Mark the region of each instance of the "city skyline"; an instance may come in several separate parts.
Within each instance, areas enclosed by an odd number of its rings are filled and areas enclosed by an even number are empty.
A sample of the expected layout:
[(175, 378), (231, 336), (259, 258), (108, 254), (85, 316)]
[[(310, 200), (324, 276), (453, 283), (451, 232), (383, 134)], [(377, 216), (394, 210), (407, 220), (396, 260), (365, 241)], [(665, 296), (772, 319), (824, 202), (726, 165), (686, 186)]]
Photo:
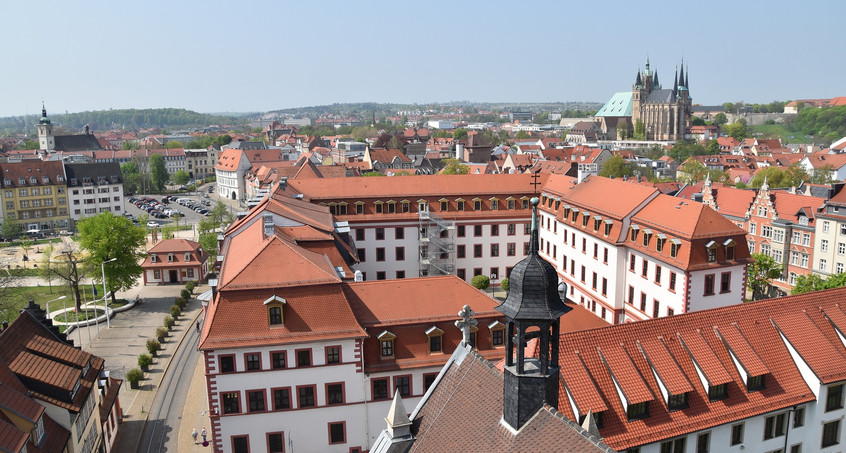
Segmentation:
[(649, 60), (666, 86), (683, 58), (694, 103), (708, 105), (730, 102), (766, 103), (776, 100), (824, 98), (842, 95), (840, 77), (846, 63), (832, 55), (832, 41), (806, 30), (827, 17), (838, 17), (846, 11), (846, 4), (822, 1), (800, 4), (777, 1), (763, 6), (719, 1), (701, 5), (664, 1), (650, 2), (648, 11), (639, 4), (612, 4), (600, 11), (585, 4), (543, 2), (517, 7), (504, 1), (481, 4), (430, 3), (422, 7), (372, 1), (365, 5), (334, 2), (283, 4), (257, 0), (237, 8), (225, 2), (92, 2), (83, 7), (62, 3), (12, 3), (0, 7), (5, 16), (19, 19), (8, 24), (7, 36), (20, 38), (6, 50), (9, 63), (0, 97), (0, 116), (36, 115), (44, 101), (49, 112), (172, 107), (207, 113), (261, 111), (335, 103), (366, 102), (421, 104), (457, 101), (521, 103), (542, 102), (605, 102), (616, 92), (630, 90), (636, 73)]

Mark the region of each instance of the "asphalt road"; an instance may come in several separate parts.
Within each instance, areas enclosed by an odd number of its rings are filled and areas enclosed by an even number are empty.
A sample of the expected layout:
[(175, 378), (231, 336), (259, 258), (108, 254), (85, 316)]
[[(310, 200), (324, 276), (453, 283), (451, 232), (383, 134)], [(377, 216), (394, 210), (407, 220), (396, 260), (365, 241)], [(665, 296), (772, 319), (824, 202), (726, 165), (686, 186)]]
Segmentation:
[(151, 407), (147, 421), (136, 451), (137, 453), (170, 452), (178, 452), (178, 441), (177, 437), (181, 420), (182, 411), (197, 361), (199, 357), (199, 352), (196, 347), (199, 336), (198, 330), (190, 327), (174, 353), (172, 360), (165, 373)]

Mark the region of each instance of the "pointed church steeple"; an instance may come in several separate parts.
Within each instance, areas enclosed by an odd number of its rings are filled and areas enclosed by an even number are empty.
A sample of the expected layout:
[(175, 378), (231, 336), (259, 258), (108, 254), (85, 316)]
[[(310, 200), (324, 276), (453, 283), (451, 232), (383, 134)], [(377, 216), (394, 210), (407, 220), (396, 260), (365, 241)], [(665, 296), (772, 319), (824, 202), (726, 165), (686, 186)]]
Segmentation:
[(690, 86), (689, 85), (689, 67), (688, 65), (688, 70), (686, 74), (685, 75), (685, 79), (684, 84), (685, 88), (689, 91)]
[(658, 76), (657, 70), (654, 72), (653, 85), (656, 89), (661, 89), (660, 84)]
[(674, 79), (674, 83), (673, 92), (676, 96), (678, 93), (678, 66), (676, 66), (675, 70)]
[(678, 82), (679, 88), (681, 89), (686, 87), (685, 82), (684, 67), (683, 62), (682, 64), (679, 75)]
[(635, 83), (635, 87), (640, 88), (638, 87), (642, 87), (642, 83), (641, 74), (640, 70), (638, 69)]
[[(539, 256), (538, 210), (539, 198), (531, 198), (533, 213), (529, 255), (516, 264), (511, 272), (509, 293), (507, 299), (495, 309), (506, 316), (506, 353), (504, 371), (503, 420), (518, 431), (545, 403), (557, 409), (559, 384), (558, 349), (558, 340), (560, 329), (560, 317), (571, 310), (561, 299), (558, 292), (558, 275), (551, 264)], [(535, 338), (539, 343), (539, 357), (526, 357), (526, 344)]]

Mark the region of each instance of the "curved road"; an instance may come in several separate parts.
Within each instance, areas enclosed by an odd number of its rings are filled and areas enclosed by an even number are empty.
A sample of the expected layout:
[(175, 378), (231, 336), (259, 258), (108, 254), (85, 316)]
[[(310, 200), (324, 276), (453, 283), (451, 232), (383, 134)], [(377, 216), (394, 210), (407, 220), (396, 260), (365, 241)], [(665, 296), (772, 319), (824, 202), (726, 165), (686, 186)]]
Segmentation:
[(196, 347), (199, 337), (197, 330), (189, 327), (187, 332), (177, 347), (169, 366), (166, 370), (150, 409), (148, 417), (136, 451), (138, 453), (178, 452), (177, 435), (181, 421), (182, 410), (194, 370), (199, 357), (199, 352)]

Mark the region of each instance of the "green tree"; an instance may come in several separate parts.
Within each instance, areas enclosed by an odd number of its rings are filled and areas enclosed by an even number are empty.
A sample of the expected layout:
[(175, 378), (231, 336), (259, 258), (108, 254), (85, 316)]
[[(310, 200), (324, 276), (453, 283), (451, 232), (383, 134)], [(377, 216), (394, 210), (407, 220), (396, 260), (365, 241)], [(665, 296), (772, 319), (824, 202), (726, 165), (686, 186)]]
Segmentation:
[(510, 282), (509, 278), (506, 277), (501, 281), (500, 286), (506, 293), (509, 291), (510, 287)]
[(522, 139), (527, 139), (531, 138), (531, 135), (526, 131), (521, 130), (520, 132), (519, 130), (515, 136), (515, 139), (524, 140)]
[(487, 289), (490, 285), (490, 279), (487, 275), (475, 275), (471, 280), (471, 285), (476, 288), (483, 291)]
[(705, 120), (699, 117), (695, 116), (693, 116), (691, 121), (691, 125), (694, 126), (705, 126), (706, 124)]
[(724, 110), (726, 113), (730, 113), (734, 112), (734, 104), (730, 102), (727, 102), (723, 104)]
[(727, 124), (722, 127), (722, 131), (727, 135), (736, 139), (737, 140), (742, 140), (748, 137), (748, 133), (746, 125), (739, 121), (729, 124)]
[(637, 119), (634, 126), (634, 132), (632, 137), (636, 140), (646, 140), (646, 132), (645, 125), (641, 119)]
[(183, 144), (181, 142), (172, 140), (170, 141), (169, 141), (164, 144), (164, 148), (169, 149), (179, 149), (183, 148)]
[(121, 148), (121, 149), (126, 150), (136, 150), (140, 148), (140, 146), (138, 142), (131, 140), (127, 140), (122, 143)]
[(458, 128), (454, 130), (452, 135), (455, 140), (459, 140), (466, 139), (468, 136), (467, 130), (463, 128)]
[(218, 244), (217, 233), (213, 232), (206, 232), (199, 234), (198, 240), (204, 251), (210, 255), (210, 262), (215, 263), (217, 259), (218, 249)]
[(814, 184), (828, 185), (834, 182), (832, 176), (834, 173), (835, 167), (831, 164), (826, 164), (819, 168), (814, 170), (808, 181)]
[(846, 286), (846, 273), (831, 274), (828, 278), (822, 279), (818, 274), (803, 275), (798, 277), (795, 285), (792, 291), (792, 294), (800, 294), (809, 292)]
[(604, 163), (603, 162), (602, 168), (599, 173), (599, 176), (620, 178), (626, 176), (631, 176), (633, 173), (632, 167), (619, 155), (615, 154)]
[(778, 167), (770, 166), (759, 171), (750, 181), (748, 185), (755, 188), (761, 188), (765, 179), (771, 188), (792, 187), (800, 185), (804, 181), (809, 179), (804, 171), (798, 164), (785, 169)]
[(690, 158), (683, 163), (678, 169), (679, 181), (688, 184), (694, 184), (705, 179), (705, 175), (709, 174), (706, 166), (700, 161)]
[(666, 154), (663, 146), (656, 144), (642, 152), (642, 155), (652, 160), (658, 160)]
[(140, 171), (135, 161), (130, 161), (120, 165), (124, 187), (124, 191), (133, 193), (138, 192), (141, 179)]
[(179, 170), (175, 172), (172, 178), (174, 184), (185, 185), (190, 180), (190, 176), (188, 172), (184, 170)]
[(13, 239), (19, 237), (21, 232), (21, 227), (17, 220), (9, 218), (7, 217), (0, 228), (0, 234), (6, 239)]
[(19, 244), (24, 253), (24, 269), (26, 269), (26, 264), (29, 259), (29, 250), (33, 247), (34, 242), (29, 236), (21, 235), (19, 240)]
[(617, 135), (620, 140), (627, 140), (631, 135), (631, 129), (627, 121), (620, 121), (617, 126)]
[(443, 162), (446, 164), (443, 170), (442, 174), (448, 175), (459, 174), (469, 174), (469, 166), (463, 164), (460, 160), (456, 159), (445, 159)]
[(716, 155), (721, 153), (719, 152), (721, 152), (719, 143), (715, 139), (713, 140), (709, 140), (707, 145), (706, 146), (706, 150), (707, 154), (712, 155)]
[(116, 301), (114, 292), (131, 288), (137, 283), (137, 278), (144, 272), (139, 263), (145, 255), (146, 233), (143, 227), (136, 226), (124, 216), (115, 216), (109, 212), (104, 212), (96, 216), (85, 218), (78, 222), (77, 227), (79, 234), (79, 244), (87, 253), (85, 264), (88, 273), (92, 275), (102, 275), (95, 272), (100, 269), (102, 263), (114, 258), (117, 260), (109, 263), (104, 266), (108, 291), (111, 291), (112, 303)]
[(36, 150), (40, 148), (40, 143), (36, 140), (27, 139), (23, 141), (14, 147), (17, 149), (22, 150)]
[(169, 178), (164, 158), (161, 154), (154, 154), (149, 158), (150, 172), (153, 185), (158, 192), (162, 192)]
[(754, 253), (752, 255), (754, 262), (749, 265), (747, 285), (752, 291), (752, 300), (758, 300), (766, 297), (770, 289), (772, 280), (779, 277), (783, 270), (783, 266), (779, 264), (769, 255)]
[(721, 126), (727, 123), (728, 123), (728, 119), (725, 113), (719, 112), (714, 118), (714, 124), (718, 126)]

